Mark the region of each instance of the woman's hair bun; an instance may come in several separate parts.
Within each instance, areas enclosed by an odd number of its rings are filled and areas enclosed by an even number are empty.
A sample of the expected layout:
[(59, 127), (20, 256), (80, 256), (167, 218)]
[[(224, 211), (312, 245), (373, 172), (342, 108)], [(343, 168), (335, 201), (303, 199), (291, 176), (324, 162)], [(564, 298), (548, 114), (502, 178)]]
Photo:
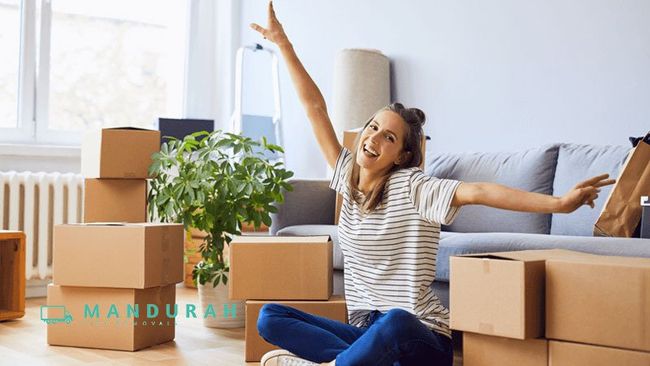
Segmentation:
[(425, 113), (421, 110), (417, 108), (411, 108), (420, 124), (424, 124), (426, 120)]
[(425, 114), (423, 111), (417, 108), (406, 108), (403, 104), (398, 102), (394, 102), (383, 109), (392, 111), (398, 114), (409, 124), (415, 124), (420, 125), (420, 127), (424, 124), (426, 119)]

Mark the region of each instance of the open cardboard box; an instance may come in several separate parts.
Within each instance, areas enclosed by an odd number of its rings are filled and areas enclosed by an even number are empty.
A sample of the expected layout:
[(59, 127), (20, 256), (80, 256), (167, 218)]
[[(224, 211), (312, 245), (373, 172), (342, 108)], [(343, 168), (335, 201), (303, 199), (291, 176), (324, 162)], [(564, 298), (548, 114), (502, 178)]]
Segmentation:
[(589, 254), (565, 250), (552, 249), (554, 250), (534, 250), (472, 254), (450, 257), (450, 327), (455, 330), (520, 339), (544, 337), (545, 260), (556, 258), (568, 258), (589, 256)]
[(332, 274), (332, 255), (333, 245), (329, 236), (303, 236), (297, 237), (259, 236), (247, 236), (236, 236), (230, 244), (229, 297), (233, 300), (328, 300), (332, 294), (333, 283)]

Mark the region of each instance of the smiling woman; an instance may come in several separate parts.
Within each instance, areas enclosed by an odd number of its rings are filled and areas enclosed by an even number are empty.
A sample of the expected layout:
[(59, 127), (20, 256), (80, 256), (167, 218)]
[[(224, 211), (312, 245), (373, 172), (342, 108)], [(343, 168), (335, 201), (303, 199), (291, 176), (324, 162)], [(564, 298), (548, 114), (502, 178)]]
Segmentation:
[[(386, 182), (392, 173), (400, 169), (419, 166), (423, 158), (421, 149), (422, 137), (422, 127), (425, 122), (425, 114), (417, 108), (406, 108), (400, 103), (393, 103), (379, 111), (367, 121), (361, 133), (357, 138), (354, 145), (358, 148), (352, 152), (352, 158), (354, 162), (348, 182), (348, 188), (353, 194), (353, 199), (367, 212), (376, 208), (382, 200)], [(360, 168), (365, 169), (365, 175), (360, 175)]]
[(394, 103), (375, 113), (367, 122), (352, 149), (342, 148), (334, 132), (322, 94), (303, 66), (269, 3), (267, 28), (251, 23), (251, 27), (280, 48), (298, 95), (306, 112), (325, 158), (334, 171), (330, 186), (343, 196), (338, 227), (338, 242), (344, 257), (344, 282), (349, 324), (329, 320), (280, 304), (266, 304), (261, 308), (257, 324), (260, 336), (285, 350), (268, 352), (262, 359), (261, 365), (313, 365), (326, 363), (330, 365), (416, 365), (433, 364), (451, 366), (453, 358), (449, 314), (430, 285), (435, 279), (441, 225), (450, 225), (464, 205), (477, 204), (518, 211), (537, 212), (570, 212), (585, 204), (592, 205), (600, 187), (613, 183), (605, 174), (580, 183), (562, 198), (523, 191), (493, 183), (467, 183), (452, 179), (441, 179), (426, 174), (418, 168), (422, 158), (420, 152), (425, 116), (421, 110)]

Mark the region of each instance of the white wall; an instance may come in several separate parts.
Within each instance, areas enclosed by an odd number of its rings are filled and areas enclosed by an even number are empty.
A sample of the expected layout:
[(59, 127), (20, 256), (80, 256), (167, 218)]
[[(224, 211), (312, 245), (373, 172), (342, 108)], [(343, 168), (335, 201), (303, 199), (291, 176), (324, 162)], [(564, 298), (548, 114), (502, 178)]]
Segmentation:
[[(429, 118), (424, 129), (432, 138), (428, 146), (428, 152), (518, 150), (551, 142), (566, 142), (627, 145), (627, 136), (645, 133), (650, 127), (650, 2), (646, 0), (529, 0), (455, 1), (335, 0), (321, 1), (275, 0), (276, 12), (305, 66), (320, 87), (327, 101), (331, 101), (334, 60), (338, 49), (354, 47), (378, 48), (391, 58), (394, 77), (393, 99), (424, 110)], [(326, 166), (291, 84), (286, 69), (282, 64), (281, 75), (287, 165), (299, 177), (322, 178), (326, 173)], [(265, 64), (257, 59), (246, 66), (248, 91), (244, 100), (249, 112), (267, 114), (271, 111), (270, 93), (262, 92), (270, 80)], [(241, 40), (243, 44), (257, 42), (270, 45), (247, 28), (250, 22), (266, 23), (266, 0), (241, 0)]]

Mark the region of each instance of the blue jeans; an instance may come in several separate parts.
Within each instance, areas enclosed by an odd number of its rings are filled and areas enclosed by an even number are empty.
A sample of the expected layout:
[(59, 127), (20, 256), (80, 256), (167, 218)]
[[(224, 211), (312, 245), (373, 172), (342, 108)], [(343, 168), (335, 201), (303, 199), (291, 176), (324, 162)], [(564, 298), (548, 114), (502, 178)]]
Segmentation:
[(318, 363), (329, 362), (336, 359), (336, 366), (387, 365), (399, 365), (403, 366), (418, 365), (434, 365), (451, 366), (453, 362), (453, 353), (451, 339), (429, 329), (412, 314), (400, 309), (393, 309), (385, 313), (374, 310), (370, 315), (368, 327), (358, 327), (306, 313), (284, 305), (269, 303), (261, 308), (257, 324), (259, 334), (268, 342), (291, 352), (305, 359)]

